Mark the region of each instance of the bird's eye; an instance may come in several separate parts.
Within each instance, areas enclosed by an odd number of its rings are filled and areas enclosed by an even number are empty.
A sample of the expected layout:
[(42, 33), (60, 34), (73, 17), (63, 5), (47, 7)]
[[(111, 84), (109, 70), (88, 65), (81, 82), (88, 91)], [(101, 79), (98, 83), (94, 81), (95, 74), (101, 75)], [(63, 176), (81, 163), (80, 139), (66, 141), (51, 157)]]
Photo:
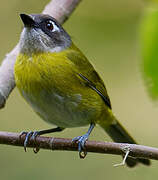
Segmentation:
[(54, 23), (53, 22), (49, 20), (49, 21), (46, 22), (46, 26), (48, 30), (52, 31), (54, 28), (54, 24), (53, 26)]

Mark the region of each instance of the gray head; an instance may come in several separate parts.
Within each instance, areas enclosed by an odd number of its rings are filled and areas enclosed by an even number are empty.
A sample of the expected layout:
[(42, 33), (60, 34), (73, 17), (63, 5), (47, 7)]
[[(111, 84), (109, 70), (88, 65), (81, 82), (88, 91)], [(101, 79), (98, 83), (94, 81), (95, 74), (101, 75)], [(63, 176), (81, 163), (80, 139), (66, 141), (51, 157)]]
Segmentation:
[(24, 28), (21, 34), (20, 43), (20, 52), (25, 54), (30, 55), (33, 53), (40, 52), (58, 52), (63, 50), (71, 45), (71, 38), (58, 22), (52, 17), (48, 15), (40, 14), (27, 15), (25, 14), (20, 14), (20, 16), (24, 24)]

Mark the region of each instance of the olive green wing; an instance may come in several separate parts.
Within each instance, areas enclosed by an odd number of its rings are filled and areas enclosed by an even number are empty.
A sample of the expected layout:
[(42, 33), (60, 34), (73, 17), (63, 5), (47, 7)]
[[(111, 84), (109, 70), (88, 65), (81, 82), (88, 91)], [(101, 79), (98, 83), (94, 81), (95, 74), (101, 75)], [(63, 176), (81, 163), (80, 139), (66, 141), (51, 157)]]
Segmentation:
[(111, 103), (109, 97), (107, 93), (107, 91), (103, 81), (95, 70), (93, 66), (92, 65), (80, 50), (74, 45), (73, 44), (69, 50), (68, 50), (67, 54), (67, 58), (73, 62), (77, 68), (78, 70), (78, 75), (82, 78), (86, 85), (87, 85), (99, 94), (107, 106), (111, 109)]

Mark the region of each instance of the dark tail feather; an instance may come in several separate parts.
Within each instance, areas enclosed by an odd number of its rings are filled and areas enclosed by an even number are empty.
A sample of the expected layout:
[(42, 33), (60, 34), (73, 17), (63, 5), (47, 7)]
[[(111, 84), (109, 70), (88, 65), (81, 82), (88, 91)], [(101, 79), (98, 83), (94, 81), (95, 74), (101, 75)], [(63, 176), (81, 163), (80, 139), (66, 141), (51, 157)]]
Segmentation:
[[(122, 126), (119, 122), (114, 123), (116, 124), (112, 124), (106, 128), (103, 127), (109, 135), (115, 142), (122, 143), (137, 144), (135, 141), (127, 132)], [(147, 159), (137, 158), (128, 157), (126, 160), (126, 164), (130, 167), (134, 167), (137, 163), (141, 163), (145, 165), (150, 165), (150, 160)]]

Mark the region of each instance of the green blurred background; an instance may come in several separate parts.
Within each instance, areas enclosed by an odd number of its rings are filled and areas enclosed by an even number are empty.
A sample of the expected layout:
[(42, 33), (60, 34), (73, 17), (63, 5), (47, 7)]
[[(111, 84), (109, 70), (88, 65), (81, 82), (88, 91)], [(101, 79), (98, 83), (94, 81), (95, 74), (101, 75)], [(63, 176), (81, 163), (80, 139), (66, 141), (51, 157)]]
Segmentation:
[[(158, 107), (152, 103), (146, 91), (140, 70), (141, 62), (140, 58), (139, 35), (139, 26), (147, 4), (142, 0), (99, 0), (95, 1), (89, 0), (84, 0), (78, 7), (71, 17), (64, 25), (66, 29), (71, 35), (74, 41), (83, 52), (84, 52), (94, 65), (105, 81), (112, 104), (114, 113), (125, 127), (140, 144), (158, 147), (158, 133), (157, 129), (158, 123)], [(151, 167), (145, 167), (141, 165), (133, 169), (125, 167), (113, 167), (114, 164), (118, 163), (122, 160), (120, 156), (97, 154), (89, 153), (85, 160), (80, 160), (77, 152), (46, 151), (42, 150), (37, 154), (33, 153), (31, 148), (26, 154), (22, 148), (2, 145), (0, 147), (0, 179), (8, 180), (31, 179), (35, 180), (50, 179), (58, 179), (79, 180), (84, 179), (88, 180), (103, 179), (115, 179), (120, 180), (129, 179), (141, 179), (148, 180), (149, 178), (156, 179), (158, 176), (157, 166), (158, 168), (158, 162), (153, 161)], [(18, 41), (20, 33), (22, 29), (22, 24), (19, 17), (19, 13), (40, 13), (48, 0), (29, 0), (25, 1), (19, 0), (6, 0), (1, 2), (0, 11), (0, 59), (2, 60), (5, 54), (11, 50)], [(40, 119), (32, 110), (21, 97), (16, 88), (10, 96), (4, 109), (0, 111), (0, 131), (20, 132), (23, 130), (37, 130), (50, 128), (50, 126)], [(88, 127), (68, 129), (60, 133), (53, 134), (53, 136), (60, 137), (67, 137), (71, 138), (85, 133)], [(103, 131), (100, 127), (96, 127), (89, 140), (93, 140), (112, 141)]]

